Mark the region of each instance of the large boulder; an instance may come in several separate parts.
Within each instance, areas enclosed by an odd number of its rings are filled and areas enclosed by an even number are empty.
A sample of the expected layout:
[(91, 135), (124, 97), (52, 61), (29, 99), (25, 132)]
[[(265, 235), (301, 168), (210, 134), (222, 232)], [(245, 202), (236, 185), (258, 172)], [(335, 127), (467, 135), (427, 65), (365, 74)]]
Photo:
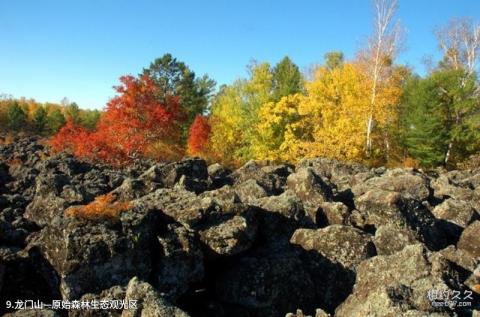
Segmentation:
[(430, 195), (430, 191), (427, 178), (418, 174), (408, 173), (401, 169), (399, 170), (392, 170), (378, 177), (370, 178), (363, 182), (353, 186), (352, 191), (355, 196), (359, 196), (373, 189), (380, 189), (382, 190), (400, 193), (403, 197), (420, 201), (427, 200)]
[(391, 255), (402, 250), (402, 249), (408, 245), (417, 244), (418, 242), (413, 231), (408, 228), (399, 226), (392, 224), (386, 224), (378, 227), (375, 233), (375, 236), (373, 240), (378, 254), (381, 255)]
[(255, 241), (258, 226), (257, 209), (249, 206), (238, 204), (219, 217), (211, 217), (203, 224), (198, 228), (200, 239), (207, 248), (208, 253), (212, 255), (236, 255), (249, 249)]
[(210, 186), (213, 190), (214, 189), (222, 187), (226, 185), (231, 185), (233, 182), (232, 178), (230, 177), (231, 171), (228, 169), (217, 163), (216, 163), (209, 165), (207, 169), (209, 177), (210, 182)]
[(336, 160), (324, 158), (314, 158), (312, 159), (304, 159), (297, 164), (297, 169), (304, 168), (311, 168), (315, 174), (321, 177), (329, 183), (333, 188), (335, 192), (341, 196), (343, 191), (348, 191), (354, 181), (355, 176), (360, 174), (367, 175), (364, 179), (375, 176), (374, 174), (369, 172), (368, 168), (360, 164), (341, 162)]
[(235, 186), (235, 191), (239, 198), (241, 202), (248, 204), (253, 203), (256, 199), (264, 197), (268, 195), (266, 190), (254, 179), (250, 179), (246, 181), (239, 184)]
[[(440, 309), (434, 306), (427, 296), (432, 290), (443, 291), (464, 290), (462, 274), (452, 263), (440, 256), (434, 257), (420, 244), (407, 246), (401, 251), (389, 256), (377, 256), (362, 262), (357, 268), (357, 275), (353, 293), (335, 311), (335, 316), (367, 316), (371, 315), (392, 316), (402, 316), (406, 315), (421, 316), (436, 312)], [(448, 307), (444, 307), (439, 310), (448, 311)]]
[(478, 195), (478, 191), (476, 191), (465, 183), (460, 183), (453, 177), (451, 173), (447, 173), (439, 176), (439, 177), (431, 181), (431, 186), (433, 190), (434, 197), (438, 199), (444, 199), (451, 198), (460, 201), (466, 201), (471, 203), (473, 207), (478, 211), (480, 210), (480, 196)]
[(268, 212), (276, 213), (288, 219), (293, 219), (297, 221), (301, 221), (305, 218), (305, 214), (302, 202), (291, 190), (287, 190), (280, 195), (276, 196), (271, 196), (259, 198), (253, 201), (252, 204), (257, 206)]
[(351, 214), (349, 208), (344, 203), (340, 202), (324, 202), (320, 204), (320, 208), (317, 212), (315, 219), (315, 224), (320, 225), (324, 224), (327, 225), (350, 225), (350, 216)]
[(36, 239), (32, 241), (32, 246), (38, 247), (46, 258), (55, 269), (60, 279), (60, 290), (64, 299), (77, 299), (85, 293), (91, 292), (95, 293), (115, 285), (124, 285), (134, 276), (146, 278), (150, 275), (152, 268), (151, 258), (153, 242), (156, 237), (156, 231), (159, 215), (157, 211), (138, 208), (133, 208), (125, 212), (121, 213), (118, 219), (83, 220), (72, 217), (57, 218), (48, 226), (44, 228)]
[(204, 278), (204, 257), (194, 232), (178, 225), (172, 224), (168, 224), (166, 232), (158, 237), (161, 247), (161, 254), (157, 256), (157, 260), (153, 268), (153, 277), (154, 281), (153, 285), (166, 297), (172, 299), (176, 299), (187, 291), (191, 284), (199, 282)]
[(331, 200), (332, 195), (331, 188), (319, 176), (314, 173), (312, 168), (300, 168), (294, 173), (289, 175), (287, 179), (287, 187), (296, 194), (298, 198), (302, 200), (305, 209), (308, 215), (315, 221), (316, 215), (321, 203)]
[(70, 206), (84, 204), (93, 201), (96, 197), (107, 193), (122, 183), (123, 177), (121, 172), (101, 167), (95, 167), (91, 165), (77, 160), (69, 156), (63, 154), (48, 159), (38, 164), (39, 174), (35, 177), (34, 194), (32, 201), (25, 210), (25, 217), (40, 226), (44, 226), (52, 222), (55, 217), (62, 217), (65, 209)]
[(208, 186), (208, 175), (207, 164), (203, 159), (195, 158), (188, 158), (190, 159), (185, 159), (179, 162), (174, 162), (158, 167), (160, 171), (156, 177), (157, 181), (162, 183), (166, 188), (172, 188), (176, 185), (178, 185), (186, 190), (191, 191), (196, 193), (200, 193), (206, 190)]
[(371, 236), (358, 229), (352, 227), (339, 225), (332, 225), (325, 228), (316, 230), (308, 229), (297, 229), (291, 238), (290, 243), (301, 246), (305, 250), (309, 251), (313, 250), (319, 253), (324, 257), (328, 259), (333, 263), (340, 263), (343, 267), (354, 270), (359, 263), (366, 259), (376, 255), (375, 247), (372, 241)]
[(25, 218), (30, 220), (41, 226), (44, 226), (52, 221), (54, 217), (62, 216), (63, 212), (69, 205), (66, 199), (61, 197), (64, 185), (65, 186), (71, 183), (68, 176), (64, 174), (56, 174), (50, 173), (45, 175), (41, 174), (37, 179), (35, 189), (35, 195), (33, 201), (28, 206), (25, 212)]
[(476, 221), (469, 225), (463, 232), (457, 244), (458, 249), (464, 250), (470, 254), (475, 257), (480, 257), (480, 221)]
[(447, 237), (438, 222), (428, 209), (416, 200), (406, 198), (401, 193), (393, 191), (387, 191), (380, 189), (372, 189), (360, 196), (355, 198), (355, 205), (357, 210), (352, 213), (352, 222), (357, 226), (368, 229), (373, 227), (375, 229), (383, 225), (394, 225), (403, 228), (407, 228), (413, 232), (418, 240), (424, 243), (432, 250), (439, 250), (448, 245)]
[(252, 160), (233, 172), (230, 176), (233, 180), (234, 184), (239, 184), (249, 180), (254, 180), (270, 195), (278, 195), (283, 191), (287, 177), (294, 169), (288, 165), (270, 165), (262, 166), (258, 163)]
[(141, 209), (153, 209), (158, 210), (171, 220), (179, 223), (188, 228), (192, 228), (200, 224), (207, 217), (211, 214), (215, 214), (222, 213), (220, 206), (218, 206), (212, 198), (208, 197), (198, 196), (191, 192), (181, 188), (161, 188), (152, 193), (151, 193), (131, 202), (131, 204)]
[(203, 193), (198, 197), (205, 198), (209, 198), (211, 199), (224, 210), (227, 210), (233, 207), (237, 203), (241, 202), (241, 201), (237, 193), (233, 187), (229, 185), (225, 185), (220, 188), (209, 191)]
[(471, 202), (469, 201), (458, 200), (449, 198), (444, 201), (440, 204), (436, 206), (432, 211), (433, 215), (438, 219), (441, 219), (452, 223), (462, 228), (464, 228), (474, 221), (479, 219), (480, 216), (476, 210), (472, 206)]

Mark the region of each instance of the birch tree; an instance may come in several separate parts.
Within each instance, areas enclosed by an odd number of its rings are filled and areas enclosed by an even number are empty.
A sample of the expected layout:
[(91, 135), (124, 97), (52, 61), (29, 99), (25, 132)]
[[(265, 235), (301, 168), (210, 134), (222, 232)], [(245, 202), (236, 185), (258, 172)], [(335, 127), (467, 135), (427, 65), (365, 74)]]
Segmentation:
[[(370, 99), (369, 108), (366, 114), (366, 126), (365, 149), (368, 158), (371, 154), (373, 146), (372, 133), (375, 123), (375, 115), (378, 111), (378, 98), (380, 86), (389, 79), (391, 67), (399, 48), (401, 33), (399, 23), (395, 21), (395, 14), (398, 6), (396, 0), (374, 0), (374, 24), (373, 33), (369, 39), (366, 49), (359, 53), (360, 62), (365, 66), (367, 74), (370, 78)], [(386, 135), (385, 140), (386, 153), (388, 153), (390, 144)]]
[(438, 44), (444, 55), (444, 66), (449, 66), (455, 70), (464, 69), (467, 73), (469, 75), (476, 71), (480, 50), (480, 24), (474, 23), (470, 18), (458, 18), (452, 20), (447, 26), (440, 28), (435, 32), (438, 42)]
[[(468, 18), (458, 18), (452, 20), (447, 26), (440, 28), (435, 32), (439, 46), (443, 53), (443, 59), (440, 63), (440, 67), (451, 69), (458, 71), (463, 70), (464, 75), (460, 83), (460, 89), (465, 90), (468, 77), (476, 72), (480, 51), (480, 24), (474, 22)], [(444, 164), (448, 164), (451, 156), (452, 149), (454, 146), (454, 139), (450, 137), (444, 159)], [(461, 115), (458, 111), (454, 111), (454, 120), (456, 125), (460, 125)], [(480, 93), (478, 85), (477, 84), (476, 95)], [(442, 94), (448, 94), (447, 90), (443, 89)]]

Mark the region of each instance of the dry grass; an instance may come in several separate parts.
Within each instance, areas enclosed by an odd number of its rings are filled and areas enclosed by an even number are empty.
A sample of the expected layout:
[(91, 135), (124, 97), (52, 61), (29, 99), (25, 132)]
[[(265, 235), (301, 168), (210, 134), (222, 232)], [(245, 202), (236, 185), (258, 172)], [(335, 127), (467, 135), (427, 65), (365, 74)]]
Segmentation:
[(116, 196), (111, 193), (107, 193), (109, 194), (99, 196), (95, 198), (95, 200), (87, 205), (76, 207), (72, 207), (66, 210), (65, 213), (66, 216), (74, 217), (92, 220), (95, 219), (109, 219), (116, 218), (123, 212), (130, 208), (130, 203), (126, 202), (116, 201)]
[(418, 161), (413, 158), (409, 157), (406, 157), (403, 162), (403, 167), (408, 168), (418, 168), (419, 166)]
[(14, 142), (14, 138), (13, 134), (9, 133), (3, 136), (0, 136), (0, 145), (8, 145)]

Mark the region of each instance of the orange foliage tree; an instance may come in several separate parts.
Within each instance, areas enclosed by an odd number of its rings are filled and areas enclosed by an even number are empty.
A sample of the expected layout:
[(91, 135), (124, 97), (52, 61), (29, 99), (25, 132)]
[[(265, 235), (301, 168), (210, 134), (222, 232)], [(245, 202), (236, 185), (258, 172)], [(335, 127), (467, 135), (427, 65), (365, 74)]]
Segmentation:
[(50, 140), (50, 145), (55, 152), (58, 152), (64, 150), (70, 152), (76, 156), (84, 158), (89, 157), (92, 152), (92, 144), (90, 141), (90, 135), (88, 131), (82, 127), (78, 126), (70, 118), (66, 123)]
[(180, 146), (181, 138), (181, 124), (186, 117), (177, 97), (168, 96), (162, 104), (157, 97), (160, 93), (159, 89), (148, 76), (137, 78), (130, 76), (125, 76), (120, 78), (122, 85), (115, 88), (119, 94), (110, 101), (97, 126), (97, 130), (93, 135), (93, 140), (97, 147), (99, 159), (113, 164), (128, 162), (133, 158), (141, 156), (164, 160), (175, 159), (182, 155), (182, 150)]
[(205, 116), (197, 115), (191, 126), (188, 141), (188, 153), (195, 155), (200, 155), (205, 154), (205, 152), (211, 130), (208, 120)]
[(82, 158), (100, 161), (118, 166), (124, 165), (139, 157), (147, 157), (162, 160), (170, 160), (179, 158), (182, 154), (181, 139), (181, 125), (186, 117), (177, 97), (168, 95), (164, 102), (160, 102), (158, 96), (161, 92), (149, 77), (143, 76), (136, 78), (132, 76), (124, 76), (120, 78), (121, 84), (115, 88), (117, 96), (110, 100), (97, 125), (97, 129), (90, 133), (76, 126), (71, 122), (52, 138), (51, 143), (54, 150), (67, 150)]

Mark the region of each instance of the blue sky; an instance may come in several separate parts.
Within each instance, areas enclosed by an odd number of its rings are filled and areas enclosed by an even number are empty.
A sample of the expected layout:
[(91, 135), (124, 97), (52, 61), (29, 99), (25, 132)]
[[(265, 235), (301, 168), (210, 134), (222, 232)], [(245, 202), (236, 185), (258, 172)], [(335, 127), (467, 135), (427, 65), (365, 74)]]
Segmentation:
[[(271, 0), (225, 1), (219, 0), (132, 1), (114, 0), (30, 0), (0, 0), (0, 93), (7, 93), (17, 97), (23, 96), (41, 101), (59, 102), (65, 96), (86, 108), (102, 108), (114, 93), (112, 86), (118, 84), (118, 77), (124, 74), (137, 74), (154, 59), (168, 52), (186, 63), (199, 75), (206, 73), (220, 84), (230, 82), (245, 75), (246, 65), (253, 59), (275, 63), (287, 54), (303, 69), (313, 64), (322, 62), (324, 53), (333, 50), (341, 50), (351, 59), (370, 33), (373, 20), (370, 0)], [(413, 66), (418, 72), (423, 73), (422, 59), (429, 55), (438, 58), (436, 43), (432, 32), (436, 26), (445, 25), (451, 17), (468, 16), (480, 21), (480, 0), (399, 0), (398, 16), (406, 32), (406, 48), (398, 60)]]

